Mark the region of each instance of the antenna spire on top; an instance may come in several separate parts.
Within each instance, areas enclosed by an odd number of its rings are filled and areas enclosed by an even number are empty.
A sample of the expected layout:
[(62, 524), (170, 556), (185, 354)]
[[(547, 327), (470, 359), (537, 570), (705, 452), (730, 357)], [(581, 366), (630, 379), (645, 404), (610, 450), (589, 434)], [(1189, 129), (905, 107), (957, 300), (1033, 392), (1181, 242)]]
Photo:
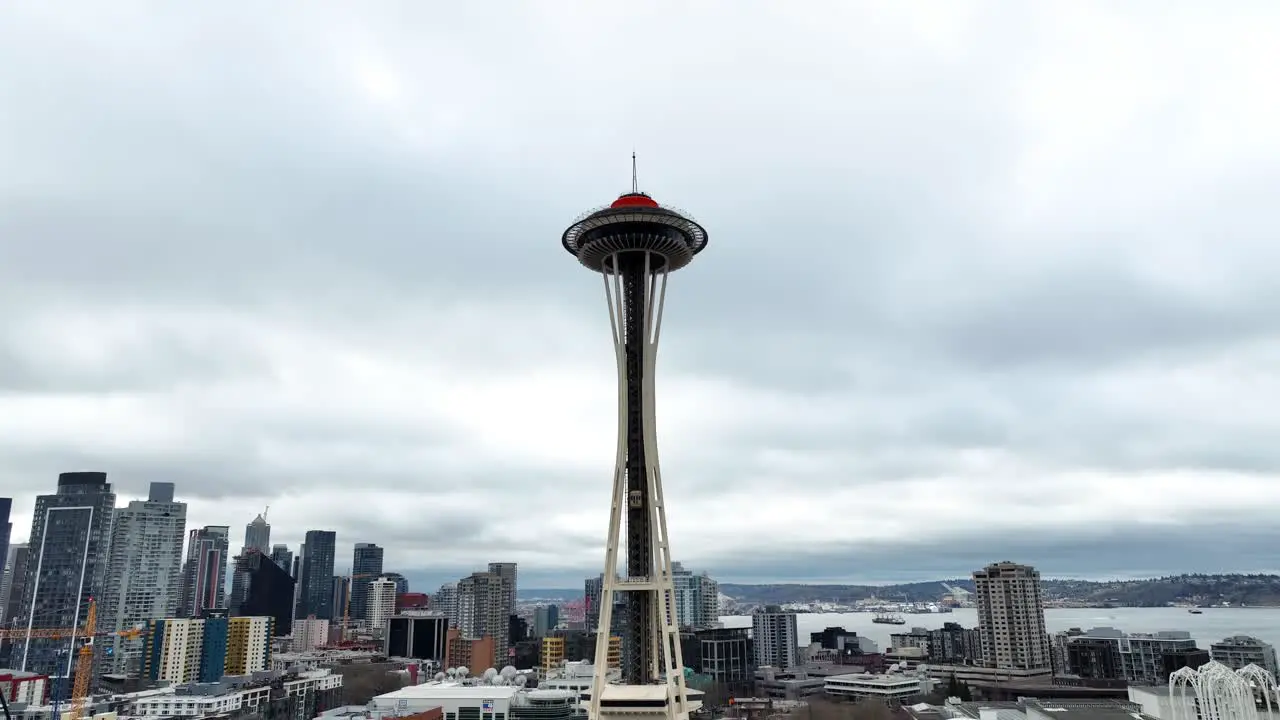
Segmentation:
[(633, 148), (632, 159), (632, 193), (639, 193), (637, 173), (636, 154)]

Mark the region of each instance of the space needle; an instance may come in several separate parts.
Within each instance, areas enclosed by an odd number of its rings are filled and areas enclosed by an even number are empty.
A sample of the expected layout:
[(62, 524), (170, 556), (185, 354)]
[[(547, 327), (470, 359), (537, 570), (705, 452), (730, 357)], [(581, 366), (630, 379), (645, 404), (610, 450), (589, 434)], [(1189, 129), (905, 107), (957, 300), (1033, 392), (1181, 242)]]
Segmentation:
[[(606, 207), (584, 214), (563, 233), (562, 244), (582, 265), (602, 276), (612, 331), (618, 382), (618, 431), (605, 564), (599, 610), (596, 657), (589, 709), (589, 720), (606, 720), (614, 716), (640, 714), (684, 720), (700, 703), (690, 700), (685, 686), (672, 578), (672, 564), (656, 438), (655, 403), (655, 367), (669, 274), (688, 265), (707, 244), (708, 234), (697, 222), (681, 212), (663, 206), (638, 189), (632, 153), (632, 189)], [(616, 594), (625, 596), (622, 683), (609, 684), (607, 654)], [(625, 567), (620, 569), (620, 549), (625, 516)]]

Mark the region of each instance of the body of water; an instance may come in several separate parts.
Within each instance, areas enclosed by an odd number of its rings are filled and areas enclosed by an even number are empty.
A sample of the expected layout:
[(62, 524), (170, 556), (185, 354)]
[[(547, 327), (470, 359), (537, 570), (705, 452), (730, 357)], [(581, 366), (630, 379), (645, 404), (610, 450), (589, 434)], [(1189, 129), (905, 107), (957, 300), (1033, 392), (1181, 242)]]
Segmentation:
[[(1044, 613), (1049, 634), (1075, 627), (1085, 630), (1095, 627), (1110, 626), (1129, 633), (1168, 630), (1186, 630), (1196, 640), (1199, 647), (1208, 650), (1211, 644), (1231, 635), (1251, 635), (1280, 648), (1280, 608), (1206, 608), (1199, 616), (1179, 608), (1088, 608), (1084, 609), (1047, 609)], [(810, 633), (820, 631), (829, 626), (840, 626), (876, 641), (882, 651), (888, 646), (890, 634), (908, 632), (912, 627), (940, 628), (944, 622), (954, 622), (966, 627), (977, 627), (977, 618), (975, 609), (958, 609), (951, 613), (903, 615), (906, 625), (886, 625), (872, 623), (874, 613), (814, 613), (797, 615), (797, 625), (801, 643), (807, 643)], [(751, 616), (727, 616), (720, 618), (726, 627), (751, 627)]]

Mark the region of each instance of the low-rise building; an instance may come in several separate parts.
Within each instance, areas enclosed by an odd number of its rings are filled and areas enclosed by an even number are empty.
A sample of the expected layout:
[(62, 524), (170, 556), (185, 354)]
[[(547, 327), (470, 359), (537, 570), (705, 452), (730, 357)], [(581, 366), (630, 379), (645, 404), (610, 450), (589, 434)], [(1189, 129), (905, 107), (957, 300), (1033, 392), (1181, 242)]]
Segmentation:
[(9, 703), (22, 703), (36, 705), (42, 703), (48, 692), (50, 678), (46, 675), (18, 670), (0, 669), (0, 692)]
[(1238, 670), (1250, 664), (1256, 665), (1270, 672), (1274, 678), (1280, 676), (1280, 666), (1277, 662), (1277, 654), (1273, 646), (1255, 637), (1244, 635), (1236, 635), (1225, 638), (1221, 641), (1211, 644), (1210, 651), (1210, 658), (1231, 668)]
[(196, 717), (234, 713), (255, 709), (294, 707), (296, 717), (310, 717), (337, 704), (342, 677), (327, 670), (313, 670), (299, 673), (262, 673), (241, 681), (179, 685), (114, 696), (108, 701), (121, 718)]
[(929, 694), (933, 689), (935, 681), (925, 674), (890, 672), (882, 674), (858, 673), (836, 675), (825, 678), (824, 691), (827, 695), (838, 697), (856, 699), (872, 698), (900, 704), (910, 699)]

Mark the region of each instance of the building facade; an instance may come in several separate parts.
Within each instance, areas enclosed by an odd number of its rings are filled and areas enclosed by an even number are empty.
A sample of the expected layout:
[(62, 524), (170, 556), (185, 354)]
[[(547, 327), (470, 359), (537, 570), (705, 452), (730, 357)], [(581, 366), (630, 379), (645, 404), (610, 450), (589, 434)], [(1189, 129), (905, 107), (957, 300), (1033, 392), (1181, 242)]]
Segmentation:
[(276, 563), (279, 568), (292, 576), (293, 572), (293, 554), (285, 544), (277, 544), (272, 546), (270, 557), (272, 561)]
[(673, 566), (674, 603), (677, 623), (680, 627), (696, 629), (714, 627), (719, 623), (718, 584), (705, 573), (699, 575), (685, 569), (678, 561)]
[(1210, 651), (1211, 659), (1238, 670), (1252, 663), (1270, 672), (1273, 678), (1280, 676), (1280, 667), (1277, 663), (1277, 654), (1273, 646), (1255, 637), (1244, 635), (1235, 635), (1211, 644)]
[(381, 577), (384, 570), (384, 549), (373, 543), (356, 543), (354, 547), (351, 574), (353, 585), (351, 590), (350, 617), (362, 620), (369, 619), (368, 601), (371, 582)]
[(472, 640), (492, 638), (494, 655), (487, 661), (491, 664), (498, 664), (500, 668), (506, 662), (509, 646), (509, 618), (513, 610), (508, 604), (510, 599), (509, 584), (504, 576), (487, 572), (477, 572), (457, 582), (458, 610), (458, 628), (461, 638)]
[(383, 640), (384, 654), (390, 657), (399, 657), (433, 661), (443, 663), (446, 655), (449, 626), (449, 620), (441, 615), (418, 616), (393, 616), (387, 619), (387, 630)]
[(227, 608), (225, 582), (229, 560), (229, 526), (207, 526), (191, 530), (189, 534), (186, 560), (184, 564), (183, 596), (180, 617), (197, 617), (209, 610), (219, 610)]
[(332, 531), (310, 530), (305, 535), (305, 549), (301, 563), (298, 617), (314, 616), (318, 618), (333, 620), (335, 616), (334, 611), (334, 564), (336, 544), (336, 533)]
[(366, 585), (366, 606), (368, 626), (373, 633), (378, 634), (385, 632), (387, 620), (395, 614), (395, 609), (397, 590), (395, 581), (384, 577), (374, 580)]
[(430, 605), (432, 609), (448, 618), (451, 627), (459, 627), (457, 583), (444, 583), (435, 594), (431, 595)]
[(798, 638), (796, 613), (783, 611), (780, 607), (771, 605), (756, 610), (752, 616), (752, 632), (755, 661), (757, 667), (769, 666), (785, 670), (798, 665)]
[(978, 614), (980, 639), (984, 666), (991, 668), (1020, 671), (1033, 674), (1047, 674), (1052, 672), (1052, 661), (1045, 624), (1039, 574), (1033, 567), (1006, 561), (990, 565), (972, 574), (975, 587), (974, 598)]
[[(37, 496), (34, 509), (18, 624), (19, 628), (55, 628), (78, 627), (86, 620), (91, 598), (101, 597), (106, 584), (112, 521), (116, 497), (103, 472), (69, 472), (60, 474), (56, 494)], [(66, 643), (60, 640), (33, 640), (16, 644), (16, 669), (58, 677), (68, 677), (74, 672), (75, 654), (65, 652)], [(57, 683), (63, 695), (70, 694), (70, 683)]]
[(536, 637), (544, 637), (558, 626), (559, 622), (559, 606), (552, 604), (535, 607), (533, 633)]
[(269, 617), (243, 616), (229, 619), (226, 635), (226, 649), (225, 674), (235, 676), (264, 671), (271, 667), (271, 647), (273, 619)]
[(269, 617), (273, 619), (273, 631), (276, 636), (284, 637), (291, 635), (293, 627), (294, 597), (295, 581), (287, 572), (260, 552), (249, 551), (238, 562), (238, 568), (246, 578), (245, 598), (241, 606), (241, 615)]
[[(130, 502), (127, 507), (115, 509), (111, 537), (107, 585), (97, 617), (98, 627), (117, 632), (143, 626), (151, 619), (177, 616), (182, 596), (182, 554), (186, 525), (187, 505), (174, 500), (174, 485), (170, 483), (151, 483), (147, 500)], [(140, 640), (114, 635), (103, 642), (110, 648), (102, 658), (105, 666), (113, 673), (131, 673), (140, 670), (143, 648)]]
[(490, 562), (488, 566), (488, 572), (500, 577), (504, 585), (504, 605), (508, 610), (508, 614), (514, 614), (517, 603), (517, 563), (511, 562)]

